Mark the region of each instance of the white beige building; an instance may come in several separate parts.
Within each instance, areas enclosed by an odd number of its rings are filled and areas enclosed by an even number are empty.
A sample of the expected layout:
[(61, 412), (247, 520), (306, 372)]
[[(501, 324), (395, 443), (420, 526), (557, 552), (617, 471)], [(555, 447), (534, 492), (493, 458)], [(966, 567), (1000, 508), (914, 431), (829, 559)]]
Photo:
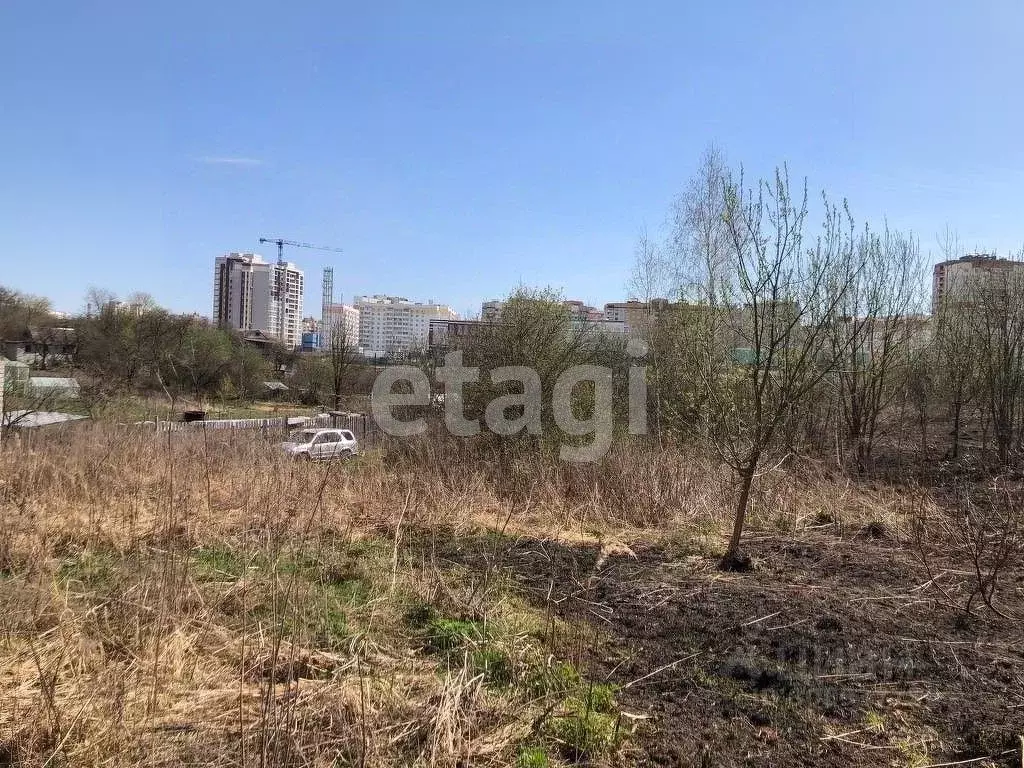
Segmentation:
[(213, 321), (221, 326), (243, 331), (258, 330), (281, 341), (288, 349), (300, 345), (304, 289), (304, 275), (293, 263), (274, 264), (264, 261), (259, 254), (234, 252), (216, 258), (213, 285)]
[(327, 306), (326, 319), (327, 323), (326, 327), (320, 329), (321, 345), (322, 349), (331, 349), (333, 335), (337, 329), (341, 329), (344, 335), (344, 342), (347, 347), (360, 347), (360, 311), (355, 306), (340, 303)]
[(1019, 271), (1024, 269), (1024, 262), (998, 258), (994, 255), (984, 254), (969, 254), (959, 258), (938, 263), (933, 267), (932, 308), (933, 315), (945, 300), (965, 293), (968, 286), (975, 282), (997, 279), (1005, 280), (1011, 272), (1015, 275), (1021, 275), (1020, 279), (1024, 279), (1024, 275)]
[(353, 307), (358, 311), (359, 333), (359, 344), (366, 352), (401, 353), (426, 349), (428, 345), (430, 320), (458, 320), (458, 314), (448, 306), (431, 302), (423, 303), (410, 301), (402, 297), (373, 295), (375, 296), (356, 296)]

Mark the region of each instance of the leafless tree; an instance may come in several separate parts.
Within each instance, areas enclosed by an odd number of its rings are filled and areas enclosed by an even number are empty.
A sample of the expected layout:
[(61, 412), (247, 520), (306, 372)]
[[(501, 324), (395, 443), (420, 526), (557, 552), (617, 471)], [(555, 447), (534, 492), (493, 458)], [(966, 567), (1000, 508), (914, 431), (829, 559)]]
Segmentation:
[(631, 294), (647, 304), (657, 298), (667, 296), (671, 288), (671, 268), (662, 249), (652, 240), (645, 226), (639, 233), (634, 250), (634, 262), (628, 286)]
[(966, 293), (972, 340), (977, 353), (980, 395), (983, 399), (991, 425), (1000, 463), (1007, 464), (1020, 432), (1021, 401), (1024, 394), (1024, 278), (1017, 269), (996, 269), (984, 271), (961, 289)]
[(731, 268), (732, 245), (726, 221), (726, 189), (731, 183), (724, 155), (716, 146), (710, 145), (701, 156), (697, 171), (687, 188), (675, 203), (671, 244), (674, 271), (681, 299), (692, 299), (715, 306), (720, 300), (719, 293)]
[(151, 294), (141, 291), (136, 291), (129, 294), (126, 298), (125, 303), (132, 306), (137, 312), (150, 312), (159, 309), (159, 305)]
[(328, 342), (327, 355), (330, 372), (331, 388), (333, 395), (335, 409), (340, 411), (344, 389), (354, 366), (358, 363), (359, 357), (356, 341), (346, 324), (343, 317), (340, 317), (331, 324)]
[(86, 302), (86, 316), (90, 316), (100, 313), (117, 301), (117, 295), (111, 291), (95, 286), (91, 286), (87, 291), (85, 296)]
[(864, 229), (847, 256), (854, 261), (845, 270), (850, 277), (838, 308), (842, 320), (831, 326), (832, 353), (840, 360), (835, 377), (837, 402), (845, 439), (839, 443), (851, 447), (859, 471), (864, 471), (878, 436), (881, 415), (902, 391), (906, 379), (911, 345), (921, 342), (925, 329), (917, 313), (922, 307), (923, 270), (918, 245), (914, 238), (886, 229), (879, 233)]
[(640, 328), (630, 328), (630, 334), (642, 337), (648, 344), (648, 374), (654, 399), (654, 424), (660, 440), (662, 436), (662, 382), (663, 374), (660, 351), (663, 346), (663, 340), (655, 337), (660, 327), (657, 321), (657, 300), (662, 299), (668, 295), (671, 282), (669, 265), (662, 250), (651, 239), (645, 227), (640, 233), (634, 252), (635, 261), (629, 285), (631, 293), (646, 305)]
[[(965, 408), (975, 400), (978, 380), (978, 355), (974, 345), (970, 303), (965, 295), (951, 290), (940, 303), (933, 304), (934, 347), (937, 366), (941, 374), (937, 387), (948, 404), (952, 422), (951, 443), (946, 453), (947, 458), (954, 459), (959, 456)], [(941, 257), (945, 260), (955, 260), (964, 254), (964, 248), (957, 233), (947, 226), (937, 237)]]
[[(700, 374), (710, 398), (705, 427), (715, 446), (739, 477), (732, 534), (722, 565), (728, 568), (741, 567), (746, 560), (739, 550), (753, 483), (763, 466), (784, 459), (788, 452), (787, 430), (800, 419), (801, 408), (809, 396), (847, 353), (856, 322), (841, 322), (839, 311), (850, 285), (863, 269), (854, 247), (853, 224), (847, 211), (826, 202), (824, 229), (814, 242), (805, 241), (807, 210), (806, 185), (797, 197), (792, 196), (787, 171), (781, 168), (772, 180), (760, 182), (755, 190), (744, 190), (742, 176), (725, 184), (724, 219), (729, 239), (729, 259), (735, 268), (735, 277), (721, 276), (719, 284), (706, 286), (705, 295), (719, 294), (722, 304), (708, 307)], [(846, 334), (846, 342), (837, 339), (837, 333)]]
[(0, 340), (17, 338), (29, 327), (45, 325), (50, 320), (52, 308), (49, 299), (25, 294), (0, 285)]

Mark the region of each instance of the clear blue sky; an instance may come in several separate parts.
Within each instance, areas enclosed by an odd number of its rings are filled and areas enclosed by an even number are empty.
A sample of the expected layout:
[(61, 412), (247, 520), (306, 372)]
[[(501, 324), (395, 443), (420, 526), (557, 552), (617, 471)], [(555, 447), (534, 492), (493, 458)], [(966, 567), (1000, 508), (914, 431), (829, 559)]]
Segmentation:
[(169, 2), (6, 0), (0, 7), (0, 145), (0, 283), (52, 297), (58, 309), (78, 310), (90, 284), (118, 292), (147, 291), (171, 309), (210, 313), (212, 259), (228, 250), (259, 250), (258, 236), (272, 234), (345, 248), (345, 254), (292, 251), (307, 277), (306, 312), (317, 313), (321, 267), (333, 262), (337, 294), (389, 293), (448, 302), (461, 312), (523, 284), (560, 286), (567, 295), (598, 303), (623, 297), (639, 229), (661, 232), (670, 205), (711, 140), (756, 174), (787, 161), (793, 174), (850, 201), (856, 215), (914, 230), (928, 250), (945, 224), (958, 229), (966, 245), (1016, 251), (1024, 238), (1024, 48), (1024, 5), (1018, 0), (968, 3), (889, 0), (882, 2), (523, 2), (509, 3)]

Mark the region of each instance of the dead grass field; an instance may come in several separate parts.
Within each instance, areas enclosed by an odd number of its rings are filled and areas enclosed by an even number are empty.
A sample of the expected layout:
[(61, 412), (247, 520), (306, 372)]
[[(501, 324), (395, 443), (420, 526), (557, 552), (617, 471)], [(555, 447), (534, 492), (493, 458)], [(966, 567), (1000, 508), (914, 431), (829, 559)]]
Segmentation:
[(729, 479), (713, 462), (622, 444), (601, 465), (573, 467), (522, 455), (480, 454), (427, 444), (371, 453), (350, 462), (312, 465), (284, 461), (254, 435), (226, 433), (153, 435), (96, 424), (0, 451), (0, 766), (554, 766), (579, 762), (600, 765), (1021, 765), (1019, 736), (1024, 735), (1024, 573), (1018, 556), (1003, 565), (988, 599), (964, 608), (977, 580), (967, 550), (957, 545), (956, 508), (944, 489), (857, 483), (803, 465), (766, 476), (757, 488), (748, 547), (756, 562), (749, 574), (718, 572), (729, 505)]

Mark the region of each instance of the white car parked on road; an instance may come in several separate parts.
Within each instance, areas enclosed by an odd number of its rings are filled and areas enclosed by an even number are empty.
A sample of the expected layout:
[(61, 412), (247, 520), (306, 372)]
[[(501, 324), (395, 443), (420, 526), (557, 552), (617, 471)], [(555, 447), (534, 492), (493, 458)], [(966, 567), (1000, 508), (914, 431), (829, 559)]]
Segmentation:
[(307, 460), (325, 460), (335, 458), (348, 458), (358, 452), (358, 442), (351, 431), (343, 429), (319, 428), (297, 430), (291, 433), (288, 441), (281, 444), (282, 449), (290, 456)]

